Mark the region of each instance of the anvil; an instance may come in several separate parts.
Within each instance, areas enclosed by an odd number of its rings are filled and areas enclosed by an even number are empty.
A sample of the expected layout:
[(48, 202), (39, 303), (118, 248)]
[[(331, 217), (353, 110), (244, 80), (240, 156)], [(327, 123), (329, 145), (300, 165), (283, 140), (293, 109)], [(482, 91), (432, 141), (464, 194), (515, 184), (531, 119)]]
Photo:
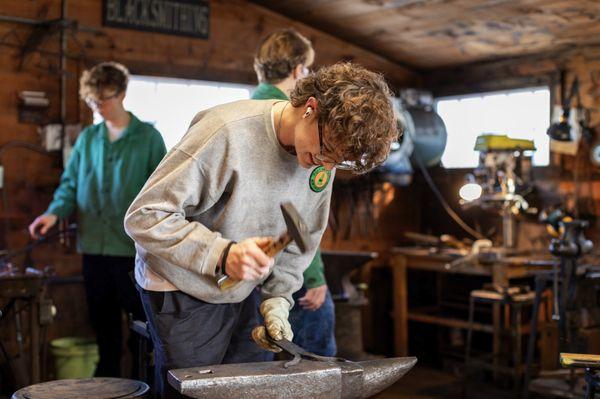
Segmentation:
[[(336, 358), (324, 358), (307, 352), (287, 341), (286, 345), (280, 346), (285, 350), (296, 347), (298, 351), (294, 353), (296, 359), (290, 362), (280, 361), (257, 363), (229, 364), (170, 370), (168, 376), (169, 383), (180, 393), (192, 398), (229, 399), (237, 398), (254, 399), (282, 398), (305, 399), (328, 399), (341, 398), (354, 399), (371, 397), (397, 381), (415, 365), (417, 359), (413, 357), (393, 358), (354, 362)], [(318, 360), (300, 359), (300, 355)]]

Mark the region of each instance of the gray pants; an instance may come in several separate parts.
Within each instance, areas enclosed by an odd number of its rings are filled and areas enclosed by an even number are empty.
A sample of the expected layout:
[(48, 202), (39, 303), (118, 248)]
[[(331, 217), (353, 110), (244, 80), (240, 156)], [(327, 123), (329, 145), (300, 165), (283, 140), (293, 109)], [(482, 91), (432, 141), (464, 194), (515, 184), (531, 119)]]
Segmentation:
[(251, 338), (251, 330), (260, 323), (257, 302), (260, 296), (255, 292), (241, 303), (227, 304), (211, 304), (192, 297), (180, 291), (166, 292), (147, 291), (138, 287), (148, 322), (149, 330), (154, 346), (155, 376), (155, 390), (159, 398), (181, 397), (167, 383), (167, 371), (173, 369), (232, 363), (258, 362), (265, 360), (265, 351), (259, 348)]

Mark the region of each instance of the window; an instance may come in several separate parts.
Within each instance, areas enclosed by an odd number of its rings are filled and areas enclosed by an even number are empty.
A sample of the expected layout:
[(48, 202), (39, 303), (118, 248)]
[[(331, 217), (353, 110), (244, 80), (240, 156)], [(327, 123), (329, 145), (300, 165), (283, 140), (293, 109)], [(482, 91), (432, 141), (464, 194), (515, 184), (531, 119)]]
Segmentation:
[(517, 138), (534, 140), (536, 148), (533, 158), (533, 164), (537, 166), (545, 166), (549, 164), (549, 139), (546, 132), (550, 122), (550, 93), (548, 88), (532, 88), (529, 89), (442, 98), (436, 99), (436, 109), (446, 125), (448, 136), (446, 148), (442, 157), (442, 164), (447, 168), (475, 168), (478, 163), (478, 153), (473, 150), (477, 136), (484, 133), (503, 134), (513, 138)]
[[(162, 78), (143, 76), (131, 76), (124, 102), (125, 108), (137, 116), (140, 120), (152, 123), (162, 134), (168, 151), (178, 142), (187, 130), (192, 119), (198, 112), (220, 104), (249, 98), (254, 86), (247, 85), (168, 78)], [(93, 122), (97, 123), (101, 120), (98, 115)]]

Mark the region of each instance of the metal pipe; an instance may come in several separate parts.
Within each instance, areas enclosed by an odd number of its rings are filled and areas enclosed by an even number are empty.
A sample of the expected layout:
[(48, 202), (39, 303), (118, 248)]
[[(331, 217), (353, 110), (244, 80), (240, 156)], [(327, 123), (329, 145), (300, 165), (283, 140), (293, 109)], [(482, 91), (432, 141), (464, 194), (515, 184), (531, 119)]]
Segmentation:
[(41, 21), (25, 18), (13, 16), (0, 15), (0, 22), (7, 22), (24, 24), (33, 25), (38, 25), (43, 24), (48, 22), (45, 21)]
[(502, 212), (503, 222), (503, 244), (505, 248), (514, 248), (516, 244), (515, 233), (516, 235), (516, 222), (515, 217), (510, 208), (510, 205), (505, 205)]
[[(67, 48), (67, 36), (65, 27), (63, 26), (60, 32), (60, 109), (60, 122), (62, 127), (61, 130), (61, 147), (64, 147), (66, 135), (66, 108), (67, 74), (67, 60), (66, 56)], [(67, 12), (67, 0), (61, 0), (61, 20), (66, 22)]]
[(28, 25), (46, 25), (51, 24), (60, 23), (63, 29), (69, 28), (69, 25), (73, 27), (78, 31), (89, 33), (100, 34), (104, 32), (100, 29), (88, 26), (83, 26), (78, 23), (74, 25), (73, 21), (68, 21), (64, 19), (54, 20), (36, 20), (27, 18), (12, 16), (0, 15), (0, 22), (16, 23)]

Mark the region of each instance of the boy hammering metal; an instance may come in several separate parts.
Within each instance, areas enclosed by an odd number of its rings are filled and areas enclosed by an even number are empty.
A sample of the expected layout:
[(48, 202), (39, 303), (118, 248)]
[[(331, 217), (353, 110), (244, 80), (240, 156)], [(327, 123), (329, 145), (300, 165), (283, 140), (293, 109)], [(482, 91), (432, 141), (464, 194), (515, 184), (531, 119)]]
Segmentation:
[[(384, 161), (397, 134), (395, 118), (389, 98), (390, 92), (382, 77), (357, 65), (342, 63), (320, 69), (297, 83), (288, 100), (245, 100), (219, 106), (197, 114), (184, 138), (168, 153), (129, 208), (125, 220), (125, 229), (137, 244), (136, 277), (155, 349), (156, 377), (159, 393), (166, 398), (174, 391), (165, 383), (166, 372), (170, 369), (227, 363), (243, 363), (263, 360), (263, 349), (276, 350), (266, 337), (292, 339), (292, 330), (288, 320), (293, 295), (303, 284), (302, 274), (313, 258), (327, 224), (332, 183), (336, 168), (345, 168), (357, 173), (366, 172)], [(262, 249), (286, 228), (278, 210), (280, 203), (293, 202), (308, 227), (312, 244), (304, 254), (293, 243), (274, 258), (267, 256)], [(262, 285), (263, 300), (259, 308), (265, 325), (251, 333), (258, 323), (258, 309), (249, 296), (257, 285)], [(220, 272), (237, 282), (233, 288), (221, 291), (216, 281)]]

